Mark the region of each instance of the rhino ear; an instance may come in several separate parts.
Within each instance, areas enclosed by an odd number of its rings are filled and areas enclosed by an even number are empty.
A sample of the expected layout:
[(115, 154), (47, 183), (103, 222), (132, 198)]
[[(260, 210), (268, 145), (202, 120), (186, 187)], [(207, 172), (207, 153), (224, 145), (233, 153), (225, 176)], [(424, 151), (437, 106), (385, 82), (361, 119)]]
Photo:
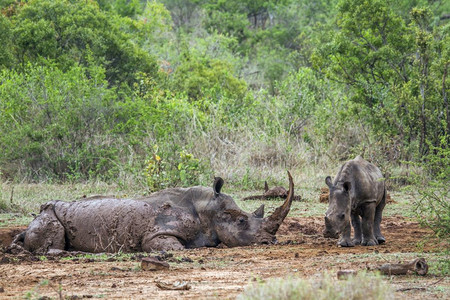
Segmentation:
[(325, 182), (330, 189), (331, 189), (331, 188), (333, 185), (331, 179), (330, 175), (329, 177), (328, 175), (325, 180)]
[(257, 218), (263, 218), (264, 214), (264, 204), (262, 204), (258, 209), (253, 212), (253, 216)]
[(349, 182), (344, 182), (343, 187), (345, 192), (349, 192), (351, 189), (351, 183)]
[(214, 180), (213, 188), (215, 196), (218, 196), (220, 193), (222, 187), (224, 183), (224, 180), (220, 177), (215, 177)]
[(267, 181), (265, 181), (265, 185), (264, 190), (266, 193), (269, 189), (268, 186)]

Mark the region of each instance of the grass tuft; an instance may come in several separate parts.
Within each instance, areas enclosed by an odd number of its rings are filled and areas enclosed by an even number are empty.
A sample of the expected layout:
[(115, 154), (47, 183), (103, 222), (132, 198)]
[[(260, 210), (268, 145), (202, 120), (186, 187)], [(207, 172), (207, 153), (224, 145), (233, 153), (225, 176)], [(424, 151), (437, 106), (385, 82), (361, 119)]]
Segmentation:
[(387, 299), (394, 299), (394, 294), (389, 284), (383, 281), (379, 274), (370, 274), (362, 272), (354, 276), (350, 276), (348, 279), (339, 281), (328, 274), (323, 275), (320, 279), (314, 278), (308, 280), (304, 279), (291, 277), (285, 278), (274, 278), (264, 282), (258, 282), (246, 288), (243, 293), (236, 298), (239, 300), (249, 300), (253, 299), (264, 300), (268, 300), (275, 299), (280, 300), (301, 299), (306, 300), (337, 299), (362, 299), (366, 300)]

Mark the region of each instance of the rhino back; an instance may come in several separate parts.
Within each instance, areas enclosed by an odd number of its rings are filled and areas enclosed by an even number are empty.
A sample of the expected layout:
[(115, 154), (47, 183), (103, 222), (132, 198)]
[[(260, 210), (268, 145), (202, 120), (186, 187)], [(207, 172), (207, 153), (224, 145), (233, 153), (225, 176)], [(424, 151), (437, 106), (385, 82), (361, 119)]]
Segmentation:
[(66, 233), (67, 248), (83, 251), (92, 252), (110, 252), (140, 250), (140, 242), (144, 234), (155, 229), (155, 209), (148, 204), (126, 199), (121, 200), (115, 199), (101, 199), (94, 200), (71, 202), (58, 202), (55, 208), (55, 212), (58, 218), (63, 225)]
[(356, 159), (346, 162), (341, 168), (335, 179), (334, 184), (337, 185), (347, 182), (351, 182), (351, 189), (350, 193), (352, 202), (352, 207), (355, 207), (361, 204), (374, 201), (378, 204), (382, 199), (385, 187), (382, 173), (381, 172), (378, 167), (366, 161), (360, 157), (357, 157)]

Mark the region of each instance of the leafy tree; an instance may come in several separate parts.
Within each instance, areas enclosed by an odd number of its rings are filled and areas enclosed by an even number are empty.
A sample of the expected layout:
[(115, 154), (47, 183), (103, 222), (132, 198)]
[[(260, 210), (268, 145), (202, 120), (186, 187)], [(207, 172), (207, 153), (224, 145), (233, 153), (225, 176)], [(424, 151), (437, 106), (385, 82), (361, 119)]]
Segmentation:
[(2, 46), (0, 49), (0, 69), (3, 67), (7, 67), (11, 65), (12, 65), (13, 60), (12, 49), (12, 36), (11, 32), (12, 30), (12, 26), (10, 22), (7, 18), (0, 14), (0, 43)]
[(105, 66), (107, 78), (110, 83), (118, 83), (125, 82), (130, 84), (134, 81), (136, 72), (145, 72), (156, 75), (157, 67), (154, 59), (133, 44), (128, 35), (123, 33), (114, 21), (119, 17), (101, 11), (95, 2), (58, 0), (54, 1), (44, 0), (42, 1), (31, 1), (21, 7), (11, 18), (13, 25), (12, 35), (15, 42), (15, 53), (18, 61), (23, 67), (28, 62), (35, 62), (42, 58), (55, 60), (62, 69), (67, 69), (76, 64), (88, 65), (88, 54), (95, 64), (101, 64)]

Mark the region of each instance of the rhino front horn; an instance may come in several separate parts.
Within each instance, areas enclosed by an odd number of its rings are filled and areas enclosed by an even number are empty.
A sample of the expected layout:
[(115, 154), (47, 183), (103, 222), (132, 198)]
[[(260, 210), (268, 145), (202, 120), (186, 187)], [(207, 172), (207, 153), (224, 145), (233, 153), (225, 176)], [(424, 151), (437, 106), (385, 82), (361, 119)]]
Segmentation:
[(294, 198), (294, 187), (293, 178), (288, 170), (289, 186), (289, 192), (284, 204), (276, 209), (273, 214), (265, 218), (263, 227), (265, 231), (273, 235), (275, 235), (279, 227), (289, 212), (292, 202)]

